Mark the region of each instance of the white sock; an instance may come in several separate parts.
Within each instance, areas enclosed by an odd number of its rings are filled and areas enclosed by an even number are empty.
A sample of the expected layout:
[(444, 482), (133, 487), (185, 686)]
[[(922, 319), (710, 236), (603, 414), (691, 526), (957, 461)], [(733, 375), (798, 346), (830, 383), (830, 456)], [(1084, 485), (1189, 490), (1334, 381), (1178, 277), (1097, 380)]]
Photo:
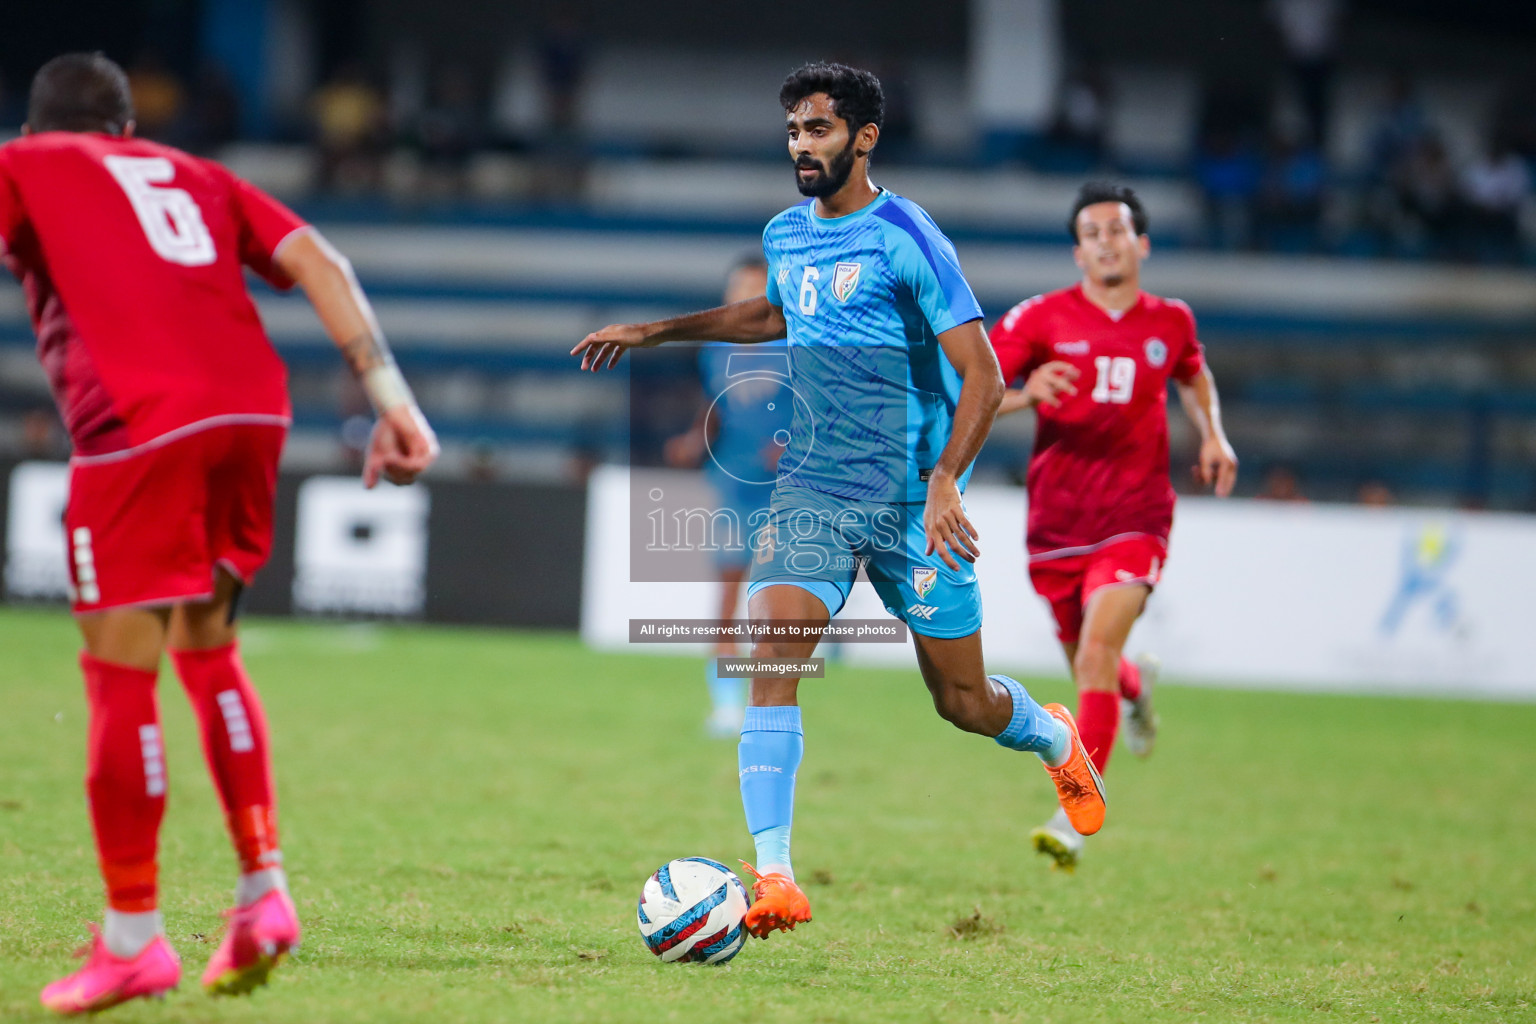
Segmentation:
[(1071, 835), (1078, 835), (1064, 809), (1058, 807), (1053, 816), (1047, 824), (1049, 828)]
[(107, 908), (105, 915), (103, 938), (108, 950), (115, 956), (125, 959), (131, 959), (137, 956), (158, 936), (164, 934), (164, 925), (162, 916), (158, 910), (138, 913), (126, 913)]
[(289, 892), (284, 870), (278, 866), (247, 873), (243, 873), (238, 880), (235, 897), (236, 907), (248, 906), (274, 889)]
[(1037, 754), (1046, 765), (1052, 768), (1059, 768), (1066, 764), (1072, 753), (1073, 747), (1071, 731), (1065, 723), (1051, 716), (1056, 728), (1056, 736), (1051, 746), (1047, 750), (1041, 751)]

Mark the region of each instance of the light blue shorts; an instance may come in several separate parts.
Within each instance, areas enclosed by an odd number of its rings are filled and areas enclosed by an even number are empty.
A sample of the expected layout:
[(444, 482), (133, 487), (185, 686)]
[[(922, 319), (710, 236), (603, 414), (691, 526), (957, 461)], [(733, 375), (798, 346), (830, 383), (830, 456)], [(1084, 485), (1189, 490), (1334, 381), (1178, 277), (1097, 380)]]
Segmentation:
[(798, 486), (780, 485), (773, 493), (768, 521), (754, 533), (749, 598), (765, 587), (786, 584), (801, 587), (821, 600), (832, 617), (845, 605), (861, 566), (889, 612), (904, 621), (914, 633), (940, 638), (966, 637), (980, 629), (982, 614), (979, 587), (972, 564), (961, 560), (959, 570), (950, 569), (937, 554), (927, 555), (922, 503), (884, 503), (845, 498)]

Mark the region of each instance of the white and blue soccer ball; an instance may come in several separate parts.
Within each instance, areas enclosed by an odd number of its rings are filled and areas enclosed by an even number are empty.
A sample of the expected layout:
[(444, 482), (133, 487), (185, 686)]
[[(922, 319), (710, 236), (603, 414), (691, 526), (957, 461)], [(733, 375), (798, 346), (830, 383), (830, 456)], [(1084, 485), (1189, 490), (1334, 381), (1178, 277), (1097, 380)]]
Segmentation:
[(638, 905), (639, 933), (649, 949), (664, 962), (723, 964), (733, 958), (744, 945), (747, 934), (742, 922), (750, 903), (745, 885), (724, 864), (701, 856), (671, 860), (646, 880)]

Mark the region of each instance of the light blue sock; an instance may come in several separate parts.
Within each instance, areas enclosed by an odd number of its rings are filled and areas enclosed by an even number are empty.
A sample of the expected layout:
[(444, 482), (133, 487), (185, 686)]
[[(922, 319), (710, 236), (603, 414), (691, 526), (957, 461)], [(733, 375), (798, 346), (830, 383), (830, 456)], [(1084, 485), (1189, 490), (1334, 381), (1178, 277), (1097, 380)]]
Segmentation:
[(790, 856), (790, 842), (796, 774), (803, 755), (803, 731), (800, 707), (790, 706), (746, 707), (738, 753), (740, 786), (748, 829), (753, 836), (760, 870), (779, 870), (793, 878)]
[(1056, 767), (1063, 763), (1070, 751), (1071, 735), (1065, 724), (1042, 708), (1017, 681), (1001, 674), (988, 677), (1007, 689), (1012, 699), (1013, 710), (1009, 724), (996, 738), (997, 743), (1011, 749), (1037, 753), (1045, 763)]
[(706, 663), (706, 675), (712, 707), (716, 711), (733, 711), (740, 710), (744, 701), (744, 682), (743, 678), (727, 677), (720, 677), (718, 673), (718, 657), (710, 657)]
[(790, 855), (791, 825), (782, 825), (769, 828), (753, 835), (756, 852), (756, 866), (765, 873), (772, 867), (793, 878)]

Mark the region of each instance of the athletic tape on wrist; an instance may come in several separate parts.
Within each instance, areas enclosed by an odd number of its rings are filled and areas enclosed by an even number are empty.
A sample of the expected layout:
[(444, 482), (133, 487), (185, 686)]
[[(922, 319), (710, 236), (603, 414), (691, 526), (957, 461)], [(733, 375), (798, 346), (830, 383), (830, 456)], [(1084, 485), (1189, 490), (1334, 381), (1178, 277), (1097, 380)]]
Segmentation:
[(396, 365), (391, 361), (366, 371), (360, 381), (376, 412), (383, 413), (395, 407), (413, 405), (415, 401), (413, 393)]

